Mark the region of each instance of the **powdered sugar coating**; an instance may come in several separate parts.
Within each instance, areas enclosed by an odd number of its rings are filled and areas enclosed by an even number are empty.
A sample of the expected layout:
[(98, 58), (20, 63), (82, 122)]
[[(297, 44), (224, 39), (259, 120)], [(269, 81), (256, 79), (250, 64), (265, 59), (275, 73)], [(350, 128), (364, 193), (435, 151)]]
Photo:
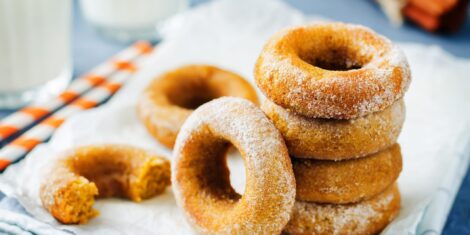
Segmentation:
[[(172, 181), (177, 204), (184, 210), (187, 218), (198, 232), (205, 234), (273, 234), (280, 233), (290, 217), (290, 213), (295, 199), (295, 182), (287, 150), (281, 135), (261, 110), (251, 103), (243, 99), (226, 97), (217, 99), (203, 105), (194, 111), (184, 124), (178, 136), (173, 154), (174, 159)], [(244, 159), (247, 177), (245, 191), (241, 197), (234, 194), (230, 189), (224, 188), (222, 193), (213, 182), (225, 177), (226, 171), (215, 176), (203, 168), (210, 165), (223, 155), (224, 151), (212, 152), (221, 147), (225, 149), (229, 146), (223, 146), (224, 142), (230, 142), (238, 149)], [(224, 163), (216, 166), (217, 170), (225, 168)], [(202, 181), (207, 183), (201, 187)]]
[(402, 159), (400, 145), (396, 144), (391, 147), (369, 156), (352, 160), (336, 161), (331, 161), (307, 159), (293, 159), (292, 163), (297, 185), (297, 200), (320, 203), (325, 203), (344, 204), (357, 202), (371, 198), (381, 193), (396, 181), (402, 169)]
[(268, 100), (264, 101), (261, 108), (280, 131), (284, 138), (291, 156), (298, 158), (307, 158), (327, 160), (339, 160), (352, 159), (366, 156), (385, 149), (395, 144), (402, 128), (405, 118), (405, 105), (402, 98), (384, 110), (354, 119), (342, 120), (309, 118), (289, 111), (279, 106)]
[[(280, 106), (309, 117), (317, 118), (351, 119), (384, 109), (403, 96), (408, 87), (411, 80), (411, 76), (408, 63), (402, 51), (389, 40), (362, 26), (339, 23), (319, 23), (310, 25), (293, 28), (280, 32), (268, 41), (258, 59), (255, 69), (255, 77), (257, 84), (267, 97)], [(314, 65), (319, 61), (325, 60), (331, 63), (340, 63), (347, 70), (326, 69)]]
[(393, 185), (379, 195), (369, 200), (353, 204), (340, 205), (330, 204), (321, 204), (297, 201), (294, 207), (292, 218), (288, 225), (286, 226), (285, 231), (291, 235), (308, 234), (320, 234), (337, 235), (344, 234), (352, 235), (357, 234), (359, 235), (376, 234), (382, 230), (391, 220), (397, 216), (400, 208), (400, 195), (397, 186)]

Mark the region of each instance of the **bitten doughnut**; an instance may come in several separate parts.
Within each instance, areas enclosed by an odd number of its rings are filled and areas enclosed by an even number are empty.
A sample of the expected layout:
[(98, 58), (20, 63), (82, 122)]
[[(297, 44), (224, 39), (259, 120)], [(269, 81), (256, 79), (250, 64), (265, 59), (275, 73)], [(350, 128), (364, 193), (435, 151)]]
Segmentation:
[(321, 235), (368, 235), (377, 234), (381, 231), (398, 215), (400, 208), (400, 194), (397, 186), (395, 184), (384, 192), (375, 197), (368, 200), (353, 204), (346, 204), (342, 205), (332, 204), (321, 204), (297, 201), (294, 206), (292, 217), (284, 231), (288, 234), (293, 235), (308, 235), (312, 234)]
[(310, 158), (328, 160), (341, 160), (361, 157), (372, 154), (389, 147), (395, 143), (401, 131), (405, 118), (405, 104), (401, 98), (389, 107), (382, 111), (374, 113), (355, 119), (348, 120), (320, 119), (310, 118), (292, 113), (273, 103), (267, 100), (263, 102), (262, 109), (273, 122), (280, 131), (284, 138), (288, 147), (290, 154), (299, 158)]
[(54, 164), (51, 170), (45, 177), (40, 188), (40, 198), (44, 207), (60, 222), (66, 224), (83, 224), (99, 213), (93, 207), (95, 196), (104, 197), (124, 197), (137, 202), (154, 196), (163, 192), (170, 183), (170, 164), (168, 160), (141, 149), (125, 145), (102, 145), (98, 146), (82, 146), (67, 152)]
[(399, 145), (396, 144), (387, 149), (367, 157), (352, 160), (336, 161), (330, 161), (307, 159), (292, 159), (292, 161), (297, 187), (297, 200), (322, 203), (329, 203), (340, 204), (356, 202), (370, 198), (380, 193), (396, 181), (402, 169), (402, 158)]
[(213, 66), (205, 65), (188, 65), (176, 69), (163, 74), (155, 79), (150, 84), (145, 90), (138, 103), (138, 115), (151, 135), (158, 141), (169, 148), (173, 148), (176, 137), (181, 126), (194, 109), (204, 103), (216, 98), (224, 96), (231, 96), (244, 98), (256, 103), (258, 102), (257, 94), (253, 87), (245, 80), (237, 74)]
[[(259, 108), (250, 102), (240, 98), (230, 98), (226, 97), (214, 100), (201, 106), (193, 112), (184, 124), (178, 136), (173, 154), (172, 176), (173, 188), (177, 204), (183, 209), (188, 220), (192, 224), (196, 231), (202, 234), (279, 234), (289, 219), (295, 199), (295, 181), (287, 149), (279, 132)], [(226, 152), (231, 145), (238, 149), (244, 161), (246, 174), (245, 192), (240, 196), (231, 186), (229, 177), (230, 173), (226, 161)]]
[(356, 25), (340, 23), (318, 23), (312, 25), (296, 27), (282, 31), (271, 38), (264, 47), (257, 61), (255, 68), (255, 79), (258, 86), (273, 102), (293, 112), (314, 118), (350, 119), (359, 117), (374, 112), (381, 111), (403, 96), (411, 81), (410, 71), (407, 60), (401, 50), (384, 37), (365, 27)]

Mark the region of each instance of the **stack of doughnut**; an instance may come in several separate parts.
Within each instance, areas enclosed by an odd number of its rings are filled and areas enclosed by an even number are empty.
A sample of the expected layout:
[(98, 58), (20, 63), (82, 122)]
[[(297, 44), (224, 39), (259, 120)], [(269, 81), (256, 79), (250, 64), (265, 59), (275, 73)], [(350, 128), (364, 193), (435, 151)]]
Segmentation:
[(296, 182), (296, 199), (290, 220), (283, 231), (289, 234), (374, 234), (379, 232), (398, 215), (400, 207), (400, 195), (395, 182), (402, 168), (402, 158), (399, 146), (396, 142), (405, 119), (405, 109), (403, 97), (411, 81), (409, 66), (401, 50), (387, 39), (362, 26), (340, 23), (321, 23), (291, 28), (278, 33), (267, 42), (257, 61), (255, 69), (255, 81), (267, 98), (261, 108), (272, 121), (284, 138), (291, 158)]

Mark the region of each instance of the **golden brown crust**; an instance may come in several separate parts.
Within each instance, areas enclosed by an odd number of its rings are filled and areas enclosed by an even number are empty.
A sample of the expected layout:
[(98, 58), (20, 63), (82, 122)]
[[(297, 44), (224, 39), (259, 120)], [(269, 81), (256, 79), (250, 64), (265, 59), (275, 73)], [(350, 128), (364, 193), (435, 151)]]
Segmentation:
[(328, 160), (341, 160), (361, 157), (372, 154), (389, 147), (395, 143), (399, 135), (405, 119), (405, 105), (401, 98), (385, 110), (367, 115), (356, 119), (348, 120), (318, 119), (310, 118), (295, 114), (288, 111), (268, 100), (263, 102), (262, 109), (273, 122), (280, 131), (285, 140), (291, 155), (300, 158), (310, 158)]
[(139, 117), (143, 122), (147, 129), (153, 137), (168, 148), (173, 148), (174, 143), (179, 130), (186, 119), (196, 107), (212, 99), (224, 96), (242, 97), (256, 103), (258, 102), (257, 94), (253, 87), (244, 79), (235, 73), (212, 66), (206, 65), (187, 65), (168, 72), (154, 79), (145, 90), (138, 103), (137, 109)]
[(341, 23), (319, 23), (306, 26), (295, 27), (278, 33), (267, 42), (258, 59), (255, 68), (255, 79), (258, 86), (271, 101), (293, 112), (314, 118), (353, 119), (374, 112), (381, 111), (403, 96), (408, 87), (411, 80), (409, 67), (403, 52), (388, 40), (369, 29), (361, 26)]
[(137, 202), (151, 197), (163, 192), (170, 183), (170, 164), (168, 160), (138, 148), (125, 145), (103, 145), (99, 146), (83, 146), (67, 152), (53, 164), (52, 169), (43, 181), (40, 190), (40, 197), (44, 207), (61, 223), (68, 224), (84, 223), (99, 213), (92, 208), (95, 196), (104, 197), (110, 197), (114, 196), (128, 198)]
[(394, 182), (398, 177), (402, 169), (402, 158), (399, 145), (396, 144), (389, 148), (373, 155), (353, 160), (336, 161), (331, 161), (307, 159), (292, 159), (292, 161), (297, 187), (297, 193), (296, 200), (303, 201), (322, 203), (329, 203), (340, 204), (358, 202), (372, 197), (382, 192)]
[[(279, 234), (289, 219), (291, 210), (295, 200), (295, 181), (290, 160), (282, 136), (261, 110), (251, 103), (241, 98), (226, 97), (217, 99), (203, 105), (193, 112), (184, 124), (178, 136), (173, 154), (174, 159), (172, 180), (173, 184), (173, 189), (177, 203), (184, 211), (188, 220), (199, 233), (206, 234)], [(246, 181), (244, 195), (239, 195), (231, 186), (225, 156), (230, 143), (238, 149), (245, 163)]]
[(308, 235), (312, 234), (321, 235), (356, 235), (368, 235), (376, 234), (383, 230), (398, 214), (400, 209), (400, 193), (395, 183), (385, 191), (375, 197), (368, 200), (353, 204), (345, 204), (341, 205), (331, 204), (321, 204), (297, 201), (294, 206), (292, 218), (284, 230), (287, 233), (293, 235)]

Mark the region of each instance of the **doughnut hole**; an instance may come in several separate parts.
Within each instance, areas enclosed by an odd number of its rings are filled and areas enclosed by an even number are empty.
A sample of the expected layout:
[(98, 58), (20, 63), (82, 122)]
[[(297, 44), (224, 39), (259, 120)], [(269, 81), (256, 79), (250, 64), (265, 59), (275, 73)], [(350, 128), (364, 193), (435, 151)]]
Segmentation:
[(319, 55), (314, 54), (305, 52), (300, 55), (301, 59), (308, 63), (312, 65), (326, 70), (341, 71), (346, 71), (351, 70), (358, 69), (362, 68), (363, 64), (355, 58), (354, 53), (349, 49), (345, 47), (334, 47), (325, 50)]
[(241, 157), (241, 153), (236, 148), (232, 147), (228, 150), (227, 158), (226, 156), (227, 161), (227, 165), (230, 173), (230, 181), (231, 185), (237, 193), (242, 194), (243, 194), (245, 190), (246, 178), (246, 171), (244, 165), (243, 158)]
[(199, 107), (199, 106), (212, 100), (224, 96), (229, 96), (244, 97), (254, 102), (258, 102), (256, 97), (251, 98), (250, 92), (246, 89), (246, 85), (244, 80), (236, 75), (226, 71), (218, 70), (210, 67), (205, 69), (201, 68), (195, 68), (192, 70), (186, 70), (175, 73), (169, 73), (163, 80), (159, 81), (164, 88), (162, 89), (169, 103), (188, 110), (193, 110)]
[(346, 31), (337, 31), (333, 29), (319, 27), (315, 30), (313, 30), (307, 34), (307, 37), (300, 37), (293, 40), (300, 41), (294, 45), (298, 45), (295, 50), (300, 59), (309, 64), (326, 70), (339, 71), (345, 71), (359, 69), (371, 61), (373, 55), (364, 44), (363, 46), (362, 39), (368, 35), (355, 35), (354, 33)]
[[(178, 182), (181, 182), (181, 187), (188, 189), (192, 189), (188, 193), (191, 197), (190, 203), (194, 205), (186, 207), (194, 210), (192, 214), (203, 214), (212, 211), (216, 214), (220, 213), (223, 217), (232, 208), (237, 205), (244, 187), (241, 187), (235, 190), (231, 183), (229, 163), (233, 171), (240, 170), (239, 166), (245, 162), (237, 158), (237, 156), (231, 156), (228, 162), (227, 157), (229, 151), (236, 151), (234, 150), (229, 150), (232, 145), (229, 141), (211, 134), (208, 134), (209, 130), (204, 131), (194, 135), (189, 141), (193, 143), (186, 143), (184, 152), (192, 153), (191, 157), (185, 158), (177, 163), (180, 170)], [(205, 205), (206, 208), (203, 212), (199, 205)], [(211, 224), (213, 221), (205, 221), (205, 223)], [(243, 153), (241, 153), (241, 158), (243, 158)]]
[(197, 107), (214, 99), (222, 96), (220, 93), (219, 88), (214, 86), (213, 84), (206, 79), (200, 78), (196, 78), (190, 79), (173, 84), (178, 87), (174, 89), (168, 89), (167, 96), (170, 102), (182, 108), (192, 110), (196, 109)]
[(79, 154), (74, 158), (72, 158), (69, 162), (73, 172), (84, 177), (95, 184), (97, 187), (99, 192), (98, 197), (102, 198), (111, 197), (127, 197), (125, 188), (128, 188), (128, 174), (125, 173), (131, 170), (123, 162), (114, 162), (108, 161), (109, 157), (104, 152), (99, 155), (95, 155), (94, 158)]

